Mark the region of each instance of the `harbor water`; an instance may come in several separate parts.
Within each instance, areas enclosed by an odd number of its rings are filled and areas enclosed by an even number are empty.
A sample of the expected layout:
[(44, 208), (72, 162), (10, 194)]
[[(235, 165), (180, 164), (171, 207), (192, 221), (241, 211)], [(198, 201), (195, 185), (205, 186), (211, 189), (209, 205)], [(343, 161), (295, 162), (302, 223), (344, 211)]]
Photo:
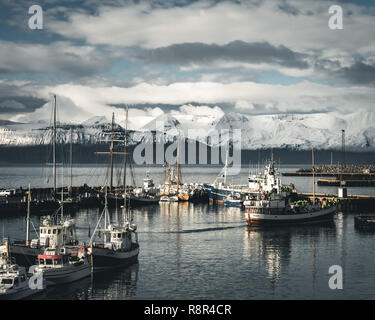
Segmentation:
[[(128, 268), (96, 274), (89, 278), (67, 285), (49, 288), (44, 295), (36, 298), (55, 299), (236, 299), (375, 299), (375, 234), (358, 232), (354, 227), (354, 216), (356, 212), (338, 213), (332, 224), (261, 229), (247, 228), (244, 218), (244, 212), (240, 209), (217, 205), (185, 203), (181, 202), (164, 204), (134, 209), (134, 221), (137, 225), (140, 247), (139, 262)], [(34, 187), (47, 187), (51, 182), (46, 180), (45, 169), (34, 166), (13, 167), (0, 167), (1, 188), (26, 187), (29, 183)], [(74, 166), (74, 185), (87, 184), (91, 186), (104, 184), (105, 166)], [(81, 209), (74, 214), (79, 240), (88, 242), (90, 225), (91, 233), (101, 212), (97, 209)], [(26, 223), (24, 216), (0, 215), (0, 236), (20, 239), (24, 238)], [(182, 177), (184, 182), (212, 182), (220, 171), (220, 167), (184, 167)], [(330, 278), (329, 269), (331, 265), (340, 265), (343, 271), (343, 290), (331, 290), (328, 284)], [(312, 179), (308, 177), (282, 177), (283, 184), (294, 183), (299, 192), (312, 192)], [(147, 169), (156, 184), (162, 183), (163, 168), (146, 168), (136, 167), (135, 171), (136, 183), (140, 185)], [(348, 194), (375, 194), (375, 188), (348, 188)], [(246, 167), (239, 176), (233, 176), (233, 183), (246, 183), (249, 171)], [(316, 187), (318, 193), (337, 193), (336, 188), (326, 187)], [(38, 229), (39, 217), (32, 216), (33, 225)], [(296, 166), (283, 166), (281, 170), (294, 171)], [(32, 227), (32, 239), (37, 236)], [(110, 213), (115, 215), (115, 208)]]

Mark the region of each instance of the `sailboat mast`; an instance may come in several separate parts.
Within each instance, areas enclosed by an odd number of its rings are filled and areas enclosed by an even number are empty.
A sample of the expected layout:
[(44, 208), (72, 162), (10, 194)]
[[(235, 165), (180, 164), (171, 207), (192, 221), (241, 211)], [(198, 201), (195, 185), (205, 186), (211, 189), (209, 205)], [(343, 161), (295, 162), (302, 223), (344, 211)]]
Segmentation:
[(114, 112), (112, 115), (111, 133), (110, 153), (110, 192), (112, 192), (113, 182), (113, 155), (114, 139), (113, 135), (114, 129)]
[(70, 186), (69, 190), (72, 191), (72, 176), (73, 178), (72, 171), (72, 163), (73, 159), (72, 154), (72, 141), (73, 139), (72, 128), (70, 128), (70, 163), (69, 180), (69, 188)]
[(128, 113), (128, 108), (127, 106), (126, 111), (125, 127), (124, 138), (124, 173), (123, 177), (124, 195), (124, 203), (122, 215), (123, 215), (123, 223), (125, 223), (127, 203), (126, 177), (127, 161), (127, 133)]
[(64, 171), (63, 166), (63, 165), (62, 163), (61, 170), (61, 216), (63, 219), (64, 213), (63, 203), (64, 201), (64, 194), (63, 177), (63, 173), (64, 175), (63, 169)]
[(229, 147), (228, 148), (226, 152), (226, 159), (225, 163), (224, 178), (224, 184), (226, 184), (227, 174), (228, 159)]
[(27, 210), (26, 227), (26, 245), (30, 244), (29, 243), (30, 237), (30, 208), (31, 194), (30, 185), (29, 183), (28, 198)]
[(107, 184), (105, 187), (105, 202), (104, 215), (105, 213), (104, 220), (104, 229), (107, 229), (107, 221), (108, 217), (107, 216), (108, 212), (107, 208), (108, 210), (107, 197)]
[[(125, 125), (124, 142), (124, 172), (123, 179), (124, 191), (126, 197), (126, 177), (127, 159), (127, 134), (128, 116), (128, 108), (127, 106), (126, 113)], [(124, 203), (126, 207), (126, 198), (124, 202)]]
[(168, 177), (169, 181), (168, 186), (168, 194), (170, 194), (171, 182), (171, 169), (169, 164), (168, 167)]
[(313, 181), (313, 203), (315, 206), (315, 170), (314, 155), (314, 148), (312, 148), (312, 165)]
[(180, 141), (179, 137), (178, 137), (177, 158), (177, 193), (179, 190), (179, 166), (180, 150)]
[(53, 176), (54, 182), (53, 189), (55, 195), (56, 193), (56, 186), (57, 188), (56, 180), (56, 173), (57, 175), (56, 168), (56, 95), (54, 95), (54, 99), (53, 116)]
[(167, 171), (165, 163), (163, 164), (164, 170), (164, 177), (163, 190), (165, 193), (166, 185), (166, 169)]

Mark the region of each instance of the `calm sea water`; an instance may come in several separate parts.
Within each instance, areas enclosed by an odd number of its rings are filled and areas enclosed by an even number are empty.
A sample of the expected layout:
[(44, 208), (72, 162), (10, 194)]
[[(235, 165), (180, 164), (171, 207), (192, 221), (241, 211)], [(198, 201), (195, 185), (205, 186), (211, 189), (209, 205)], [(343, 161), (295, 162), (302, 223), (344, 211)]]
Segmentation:
[[(94, 276), (72, 284), (48, 289), (46, 294), (39, 298), (50, 299), (239, 299), (375, 299), (375, 234), (358, 232), (354, 227), (354, 213), (338, 214), (333, 224), (319, 226), (285, 227), (266, 229), (253, 229), (246, 226), (241, 209), (204, 204), (196, 205), (189, 203), (172, 203), (134, 209), (134, 220), (138, 226), (140, 249), (139, 262), (131, 267)], [(0, 167), (1, 187), (37, 186), (46, 186), (45, 170), (39, 167)], [(74, 167), (74, 184), (100, 185), (104, 183), (105, 168), (94, 166)], [(75, 215), (78, 237), (83, 241), (88, 241), (88, 225), (93, 229), (99, 214), (97, 209), (79, 210)], [(25, 217), (0, 217), (0, 235), (3, 229), (6, 237), (23, 238), (25, 233)], [(183, 177), (186, 182), (212, 182), (220, 168), (183, 168)], [(343, 290), (331, 290), (328, 285), (329, 277), (328, 270), (331, 265), (340, 265), (343, 270)], [(311, 178), (288, 178), (284, 177), (283, 183), (293, 182), (299, 190), (307, 192), (312, 190)], [(163, 176), (161, 168), (149, 168), (151, 177), (159, 184)], [(348, 193), (375, 194), (375, 188), (352, 188)], [(244, 169), (239, 176), (233, 177), (235, 183), (246, 183), (248, 169)], [(136, 180), (140, 184), (145, 173), (145, 168), (136, 168)], [(318, 188), (317, 192), (336, 193), (336, 188)], [(37, 227), (39, 222), (37, 217), (33, 217), (33, 223)], [(294, 170), (291, 165), (280, 170)]]

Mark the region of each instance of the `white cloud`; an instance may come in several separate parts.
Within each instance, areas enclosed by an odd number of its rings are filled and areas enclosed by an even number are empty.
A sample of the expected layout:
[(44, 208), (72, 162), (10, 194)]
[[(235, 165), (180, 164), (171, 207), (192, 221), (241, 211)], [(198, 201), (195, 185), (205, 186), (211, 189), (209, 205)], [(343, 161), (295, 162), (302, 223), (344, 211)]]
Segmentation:
[[(127, 104), (165, 104), (182, 105), (179, 112), (187, 114), (200, 114), (219, 113), (223, 111), (218, 107), (212, 108), (205, 106), (193, 106), (187, 104), (193, 101), (203, 105), (208, 104), (229, 103), (244, 108), (245, 104), (249, 109), (253, 105), (263, 105), (270, 112), (293, 112), (300, 113), (335, 109), (342, 113), (349, 113), (360, 110), (373, 110), (375, 98), (375, 93), (373, 89), (363, 87), (337, 88), (305, 81), (294, 85), (275, 85), (250, 82), (238, 82), (226, 84), (213, 82), (175, 83), (168, 85), (153, 85), (144, 83), (131, 87), (93, 87), (73, 84), (69, 84), (47, 87), (30, 87), (29, 90), (37, 97), (47, 100), (51, 99), (51, 93), (57, 93), (60, 106), (60, 113), (61, 119), (68, 119), (72, 121), (85, 120), (90, 116), (105, 116), (110, 119), (112, 112), (119, 113), (122, 120), (125, 116), (124, 110), (110, 105)], [(147, 117), (156, 117), (164, 112), (161, 108), (138, 109), (133, 107), (130, 111), (130, 116)], [(45, 106), (28, 117), (43, 117), (48, 118), (49, 114)]]
[(0, 60), (0, 70), (11, 73), (18, 72), (22, 73), (25, 72), (53, 72), (57, 74), (73, 75), (79, 77), (96, 73), (104, 68), (108, 62), (108, 58), (93, 46), (76, 46), (69, 42), (55, 42), (48, 44), (35, 44), (31, 43), (15, 42), (0, 40), (0, 49), (1, 53)]
[(329, 18), (328, 9), (332, 3), (326, 1), (290, 0), (289, 4), (296, 8), (299, 14), (293, 15), (279, 9), (280, 1), (264, 1), (258, 7), (246, 2), (239, 3), (223, 2), (215, 4), (209, 1), (203, 1), (182, 7), (154, 8), (144, 3), (122, 7), (102, 6), (98, 8), (98, 15), (93, 16), (79, 12), (72, 12), (68, 21), (55, 21), (50, 23), (49, 31), (71, 38), (84, 39), (91, 44), (101, 44), (119, 47), (140, 46), (146, 48), (153, 48), (170, 45), (176, 43), (195, 42), (225, 44), (231, 41), (240, 39), (249, 42), (266, 41), (274, 45), (284, 45), (294, 50), (301, 51), (308, 51), (332, 48), (332, 44), (345, 55), (348, 52), (373, 50), (371, 32), (364, 33), (364, 30), (375, 30), (375, 21), (371, 15), (367, 15), (361, 11), (361, 7), (346, 3), (344, 13), (350, 10), (353, 14), (344, 16), (344, 30), (333, 31), (328, 28), (328, 22)]

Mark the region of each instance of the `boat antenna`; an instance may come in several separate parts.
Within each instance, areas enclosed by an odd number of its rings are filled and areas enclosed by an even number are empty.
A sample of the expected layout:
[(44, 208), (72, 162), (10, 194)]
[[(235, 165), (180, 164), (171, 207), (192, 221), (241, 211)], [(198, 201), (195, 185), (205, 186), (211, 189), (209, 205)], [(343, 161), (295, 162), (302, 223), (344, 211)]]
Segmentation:
[(64, 216), (64, 210), (63, 206), (64, 200), (64, 187), (63, 183), (64, 167), (62, 163), (61, 170), (61, 215), (62, 219)]
[(72, 165), (73, 161), (72, 150), (73, 152), (72, 148), (73, 138), (72, 127), (70, 127), (70, 164), (69, 181), (69, 186), (70, 186), (69, 190), (72, 195), (72, 186), (73, 180)]
[[(127, 157), (127, 140), (128, 122), (128, 108), (127, 106), (126, 111), (125, 125), (124, 140), (124, 172), (123, 179), (124, 191), (126, 197), (126, 175)], [(124, 201), (124, 205), (126, 205), (126, 201)]]
[(115, 119), (114, 112), (112, 114), (111, 130), (110, 151), (110, 192), (112, 192), (113, 182), (113, 157), (114, 139), (114, 123)]
[(26, 245), (28, 245), (30, 238), (30, 208), (31, 194), (30, 185), (29, 183), (28, 196), (27, 210), (26, 227)]
[(314, 149), (312, 146), (312, 165), (313, 181), (313, 203), (315, 206), (315, 170), (314, 155)]
[(178, 135), (177, 139), (178, 137), (177, 150), (177, 194), (179, 191), (179, 166), (180, 150), (180, 138)]
[(53, 188), (54, 196), (56, 196), (56, 190), (57, 186), (56, 181), (56, 173), (57, 175), (56, 168), (56, 94), (54, 94), (53, 97), (54, 97), (53, 114), (53, 132), (52, 136), (53, 148)]
[(123, 215), (123, 219), (126, 214), (127, 200), (126, 178), (127, 160), (127, 139), (128, 113), (128, 108), (127, 106), (126, 111), (125, 125), (124, 140), (124, 173), (123, 177), (124, 193), (124, 198)]

